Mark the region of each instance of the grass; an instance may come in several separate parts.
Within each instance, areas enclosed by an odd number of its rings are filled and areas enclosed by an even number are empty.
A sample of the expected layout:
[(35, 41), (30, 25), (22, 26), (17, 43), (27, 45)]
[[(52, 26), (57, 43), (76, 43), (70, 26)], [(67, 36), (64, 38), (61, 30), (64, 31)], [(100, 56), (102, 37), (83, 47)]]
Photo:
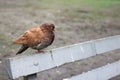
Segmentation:
[(116, 4), (119, 4), (120, 2), (119, 0), (41, 0), (43, 1), (39, 0), (38, 0), (39, 2), (37, 3), (42, 5), (42, 7), (52, 8), (54, 8), (52, 9), (61, 7), (70, 8), (85, 8), (85, 7), (94, 9), (99, 8), (101, 8)]
[[(54, 12), (58, 10), (61, 10), (61, 12), (60, 14), (62, 17), (62, 15), (67, 17), (68, 18), (72, 19), (77, 17), (78, 18), (86, 19), (87, 18), (91, 19), (96, 18), (94, 19), (98, 18), (102, 18), (110, 16), (113, 16), (115, 14), (116, 14), (115, 12), (114, 14), (107, 12), (108, 13), (101, 12), (101, 10), (110, 6), (119, 5), (120, 3), (120, 1), (118, 0), (41, 0), (43, 1), (39, 0), (38, 1), (37, 6), (38, 8), (49, 9), (52, 11), (54, 11)], [(118, 12), (117, 15), (119, 16), (115, 16), (116, 17), (120, 16), (119, 15)], [(84, 14), (84, 12), (86, 12), (88, 13), (86, 13)], [(65, 14), (61, 14), (61, 13), (63, 13)], [(83, 12), (81, 11), (85, 11)], [(58, 14), (57, 12), (56, 14)]]

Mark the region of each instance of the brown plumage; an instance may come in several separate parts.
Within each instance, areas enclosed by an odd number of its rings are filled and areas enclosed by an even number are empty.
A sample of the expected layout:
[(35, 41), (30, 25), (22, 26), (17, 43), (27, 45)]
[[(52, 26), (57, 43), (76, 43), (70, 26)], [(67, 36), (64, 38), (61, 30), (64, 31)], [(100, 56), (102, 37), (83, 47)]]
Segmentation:
[(30, 47), (30, 48), (38, 50), (38, 52), (42, 51), (40, 50), (46, 48), (47, 47), (52, 44), (52, 43), (54, 40), (54, 28), (55, 28), (54, 24), (49, 23), (45, 23), (40, 26), (37, 26), (32, 28), (27, 31), (22, 35), (16, 39), (14, 40), (13, 41), (14, 44), (18, 44), (22, 45), (20, 49), (16, 54), (20, 54), (21, 53)]

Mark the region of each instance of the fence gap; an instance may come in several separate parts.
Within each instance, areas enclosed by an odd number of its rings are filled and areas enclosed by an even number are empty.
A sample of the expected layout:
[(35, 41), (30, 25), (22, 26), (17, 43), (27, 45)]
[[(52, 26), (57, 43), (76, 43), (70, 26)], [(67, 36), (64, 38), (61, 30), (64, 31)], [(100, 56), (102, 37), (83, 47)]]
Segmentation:
[(34, 74), (28, 75), (23, 77), (23, 80), (39, 80), (37, 78), (37, 74), (36, 73)]

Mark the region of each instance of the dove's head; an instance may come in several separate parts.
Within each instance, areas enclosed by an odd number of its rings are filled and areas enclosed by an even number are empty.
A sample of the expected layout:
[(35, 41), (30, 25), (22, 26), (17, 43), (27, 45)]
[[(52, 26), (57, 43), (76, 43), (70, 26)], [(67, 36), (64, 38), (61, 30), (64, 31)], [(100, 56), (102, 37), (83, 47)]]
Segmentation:
[(46, 23), (42, 24), (42, 28), (43, 26), (46, 30), (47, 29), (51, 31), (54, 31), (55, 25), (51, 23)]

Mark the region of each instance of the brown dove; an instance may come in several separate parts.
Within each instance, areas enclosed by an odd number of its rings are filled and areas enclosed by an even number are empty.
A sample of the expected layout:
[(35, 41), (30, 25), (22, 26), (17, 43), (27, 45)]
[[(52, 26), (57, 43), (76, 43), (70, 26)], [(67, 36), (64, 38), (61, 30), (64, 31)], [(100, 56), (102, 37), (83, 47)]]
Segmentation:
[(53, 43), (55, 35), (54, 34), (54, 28), (55, 28), (54, 24), (49, 23), (45, 23), (40, 26), (37, 26), (32, 28), (27, 31), (22, 35), (16, 39), (14, 40), (13, 41), (14, 44), (20, 44), (21, 46), (21, 47), (17, 53), (16, 52), (16, 56), (18, 54), (20, 54), (29, 48), (31, 48), (37, 50), (39, 51), (37, 52), (43, 52), (41, 50), (47, 47)]

